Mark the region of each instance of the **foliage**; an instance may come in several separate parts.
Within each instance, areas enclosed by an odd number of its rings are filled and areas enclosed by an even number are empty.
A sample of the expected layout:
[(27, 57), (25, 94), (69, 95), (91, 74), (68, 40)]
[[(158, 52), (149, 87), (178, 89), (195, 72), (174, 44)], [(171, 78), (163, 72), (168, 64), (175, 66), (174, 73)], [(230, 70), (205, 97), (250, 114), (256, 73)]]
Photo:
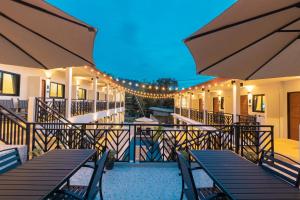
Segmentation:
[(108, 158), (107, 158), (109, 162), (111, 162), (115, 161), (116, 157), (115, 159), (116, 153), (116, 151), (114, 150), (110, 150), (109, 155), (108, 153)]
[(31, 157), (37, 157), (43, 154), (43, 151), (39, 148), (34, 148), (32, 152), (31, 153)]

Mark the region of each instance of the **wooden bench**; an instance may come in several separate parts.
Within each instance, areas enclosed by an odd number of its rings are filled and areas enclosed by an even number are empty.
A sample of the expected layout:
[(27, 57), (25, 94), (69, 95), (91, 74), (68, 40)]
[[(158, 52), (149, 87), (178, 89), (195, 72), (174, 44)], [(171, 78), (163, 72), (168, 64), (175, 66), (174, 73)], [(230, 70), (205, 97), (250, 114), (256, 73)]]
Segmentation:
[(288, 183), (298, 188), (299, 187), (300, 175), (300, 163), (297, 162), (288, 157), (278, 153), (271, 153), (263, 152), (260, 160), (259, 165), (266, 170), (274, 174)]

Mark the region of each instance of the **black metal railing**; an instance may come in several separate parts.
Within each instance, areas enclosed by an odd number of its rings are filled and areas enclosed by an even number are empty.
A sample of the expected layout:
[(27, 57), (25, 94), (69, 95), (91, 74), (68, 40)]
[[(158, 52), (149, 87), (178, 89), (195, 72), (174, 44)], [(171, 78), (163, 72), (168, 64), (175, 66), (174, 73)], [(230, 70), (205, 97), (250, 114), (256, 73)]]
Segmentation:
[(82, 115), (90, 113), (94, 112), (93, 111), (94, 102), (91, 100), (72, 100), (71, 107), (71, 115), (73, 116)]
[(257, 118), (256, 116), (252, 115), (238, 115), (238, 122), (241, 123), (245, 124), (249, 124), (256, 125), (254, 124), (258, 125)]
[(60, 114), (64, 116), (66, 116), (66, 99), (60, 98), (37, 98), (42, 101), (50, 107), (55, 110)]
[(238, 140), (237, 145), (237, 153), (240, 153), (241, 155), (254, 162), (258, 161), (262, 154), (262, 152), (273, 153), (274, 153), (274, 130), (273, 126), (243, 126), (239, 125), (241, 126), (237, 126), (237, 137), (236, 139)]
[[(72, 123), (63, 118), (60, 114), (47, 106), (44, 102), (37, 99), (37, 103), (39, 103), (39, 112), (48, 112), (48, 118), (37, 119), (37, 122), (31, 123), (24, 121), (9, 110), (0, 106), (0, 140), (8, 144), (24, 144), (28, 145), (28, 156), (33, 150), (37, 149), (43, 152), (47, 152), (53, 149), (82, 149), (89, 148), (96, 149), (100, 156), (106, 148), (115, 151), (117, 161), (150, 162), (164, 162), (175, 161), (176, 150), (186, 151), (190, 149), (201, 150), (209, 149), (220, 150), (231, 150), (242, 155), (253, 162), (257, 162), (263, 152), (274, 152), (274, 145), (273, 126), (252, 126), (236, 124), (230, 125), (183, 125), (137, 124), (106, 124), (92, 123), (88, 124)], [(41, 117), (43, 115), (36, 115)]]
[(107, 102), (105, 101), (97, 101), (96, 104), (96, 110), (97, 112), (107, 110)]
[[(203, 150), (207, 149), (222, 150), (231, 150), (236, 152), (255, 162), (259, 159), (262, 150), (269, 151), (273, 151), (273, 130), (269, 126), (263, 127), (270, 129), (263, 131), (251, 126), (236, 126), (216, 125), (211, 130), (207, 130), (207, 125), (180, 125), (178, 129), (173, 125), (161, 126), (163, 125), (127, 124), (73, 124), (74, 129), (67, 126), (62, 126), (58, 129), (55, 125), (45, 128), (43, 124), (34, 123), (33, 126), (34, 133), (33, 134), (33, 147), (40, 149), (45, 152), (57, 148), (70, 148), (74, 149), (81, 148), (91, 148), (96, 149), (100, 156), (105, 149), (110, 149), (116, 152), (118, 162), (119, 161), (148, 162), (164, 162), (175, 161), (176, 151), (181, 150), (187, 151), (188, 149)], [(258, 142), (252, 138), (258, 138)]]
[(4, 107), (5, 106), (0, 105), (0, 141), (1, 141), (6, 144), (15, 145), (26, 145), (30, 146), (30, 126), (27, 126), (27, 122), (21, 117), (20, 117), (14, 113), (14, 112), (9, 109)]
[[(230, 113), (218, 112), (206, 111), (202, 112), (195, 109), (190, 109), (182, 108), (181, 111), (181, 115), (185, 117), (188, 117), (193, 120), (196, 121), (210, 125), (220, 124), (229, 125), (233, 124), (234, 122), (234, 118), (233, 120), (234, 115)], [(237, 123), (240, 123), (244, 125), (260, 125), (257, 121), (257, 117), (253, 115), (237, 115)], [(175, 112), (176, 114), (180, 114), (180, 108), (175, 107)], [(204, 117), (204, 112), (206, 112), (206, 117)], [(190, 117), (189, 115), (190, 112)]]
[(115, 109), (115, 102), (109, 102), (109, 109)]
[(208, 112), (210, 111), (206, 112), (206, 123), (210, 125), (220, 124), (229, 125), (233, 124), (233, 114), (220, 112)]
[(181, 108), (181, 115), (185, 117), (189, 117), (189, 109), (185, 108)]
[(197, 121), (203, 123), (204, 123), (204, 113), (201, 111), (194, 109), (190, 109), (190, 118), (195, 121)]

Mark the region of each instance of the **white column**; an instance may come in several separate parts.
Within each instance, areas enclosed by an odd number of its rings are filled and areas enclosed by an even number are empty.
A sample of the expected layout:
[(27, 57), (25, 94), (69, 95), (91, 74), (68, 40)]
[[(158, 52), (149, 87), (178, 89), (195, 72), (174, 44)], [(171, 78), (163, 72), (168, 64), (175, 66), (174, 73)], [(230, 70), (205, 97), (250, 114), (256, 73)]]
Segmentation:
[(236, 80), (233, 82), (232, 93), (233, 91), (233, 96), (232, 100), (233, 104), (233, 122), (238, 122), (238, 116), (240, 113), (240, 81)]
[(192, 93), (188, 93), (189, 96), (188, 101), (188, 118), (191, 118), (191, 114), (192, 104)]
[(179, 102), (180, 110), (179, 114), (182, 115), (182, 94), (179, 94)]
[(28, 122), (35, 122), (35, 106), (36, 98), (34, 97), (29, 97), (28, 102)]
[(93, 96), (93, 103), (94, 101), (93, 106), (93, 111), (94, 113), (98, 111), (96, 111), (97, 99), (97, 91), (98, 93), (97, 85), (98, 81), (97, 77), (94, 77), (93, 80), (93, 93), (92, 98)]
[(117, 99), (117, 95), (118, 91), (117, 89), (114, 89), (114, 102), (115, 110), (114, 108), (115, 112), (116, 114), (117, 112), (117, 101), (116, 103)]
[(208, 123), (207, 122), (207, 111), (209, 111), (209, 106), (210, 96), (209, 92), (204, 90), (203, 93), (203, 99), (202, 97), (203, 105), (203, 110), (204, 124)]
[(106, 96), (107, 100), (106, 98), (107, 102), (107, 116), (110, 116), (110, 112), (109, 109), (110, 111), (109, 107), (110, 99), (109, 98), (110, 86), (111, 85), (107, 84), (106, 91)]
[(65, 90), (66, 104), (66, 117), (67, 119), (71, 117), (71, 111), (72, 95), (72, 67), (68, 67), (66, 70), (66, 83), (65, 87), (66, 91)]

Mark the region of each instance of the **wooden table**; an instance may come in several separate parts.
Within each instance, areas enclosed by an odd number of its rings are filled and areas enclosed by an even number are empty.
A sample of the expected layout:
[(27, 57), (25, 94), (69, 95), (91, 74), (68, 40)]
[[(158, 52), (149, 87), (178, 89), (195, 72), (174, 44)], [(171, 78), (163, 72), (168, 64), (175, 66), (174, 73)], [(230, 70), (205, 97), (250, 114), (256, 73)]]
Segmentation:
[(7, 200), (17, 200), (21, 199), (32, 200), (38, 200), (46, 198), (51, 193), (59, 188), (91, 158), (95, 155), (96, 151), (94, 150), (87, 149), (85, 150), (53, 150), (43, 155), (26, 162), (22, 165), (17, 168), (10, 171), (4, 174), (0, 175), (0, 199)]
[(273, 199), (271, 200), (280, 199), (285, 200), (294, 199), (300, 199), (300, 191), (292, 186), (271, 174), (255, 164), (238, 155), (231, 151), (214, 151), (210, 150), (200, 151), (194, 150), (189, 152), (195, 159), (198, 164), (203, 167), (204, 170), (222, 191), (226, 193), (229, 198), (234, 199), (249, 199)]

